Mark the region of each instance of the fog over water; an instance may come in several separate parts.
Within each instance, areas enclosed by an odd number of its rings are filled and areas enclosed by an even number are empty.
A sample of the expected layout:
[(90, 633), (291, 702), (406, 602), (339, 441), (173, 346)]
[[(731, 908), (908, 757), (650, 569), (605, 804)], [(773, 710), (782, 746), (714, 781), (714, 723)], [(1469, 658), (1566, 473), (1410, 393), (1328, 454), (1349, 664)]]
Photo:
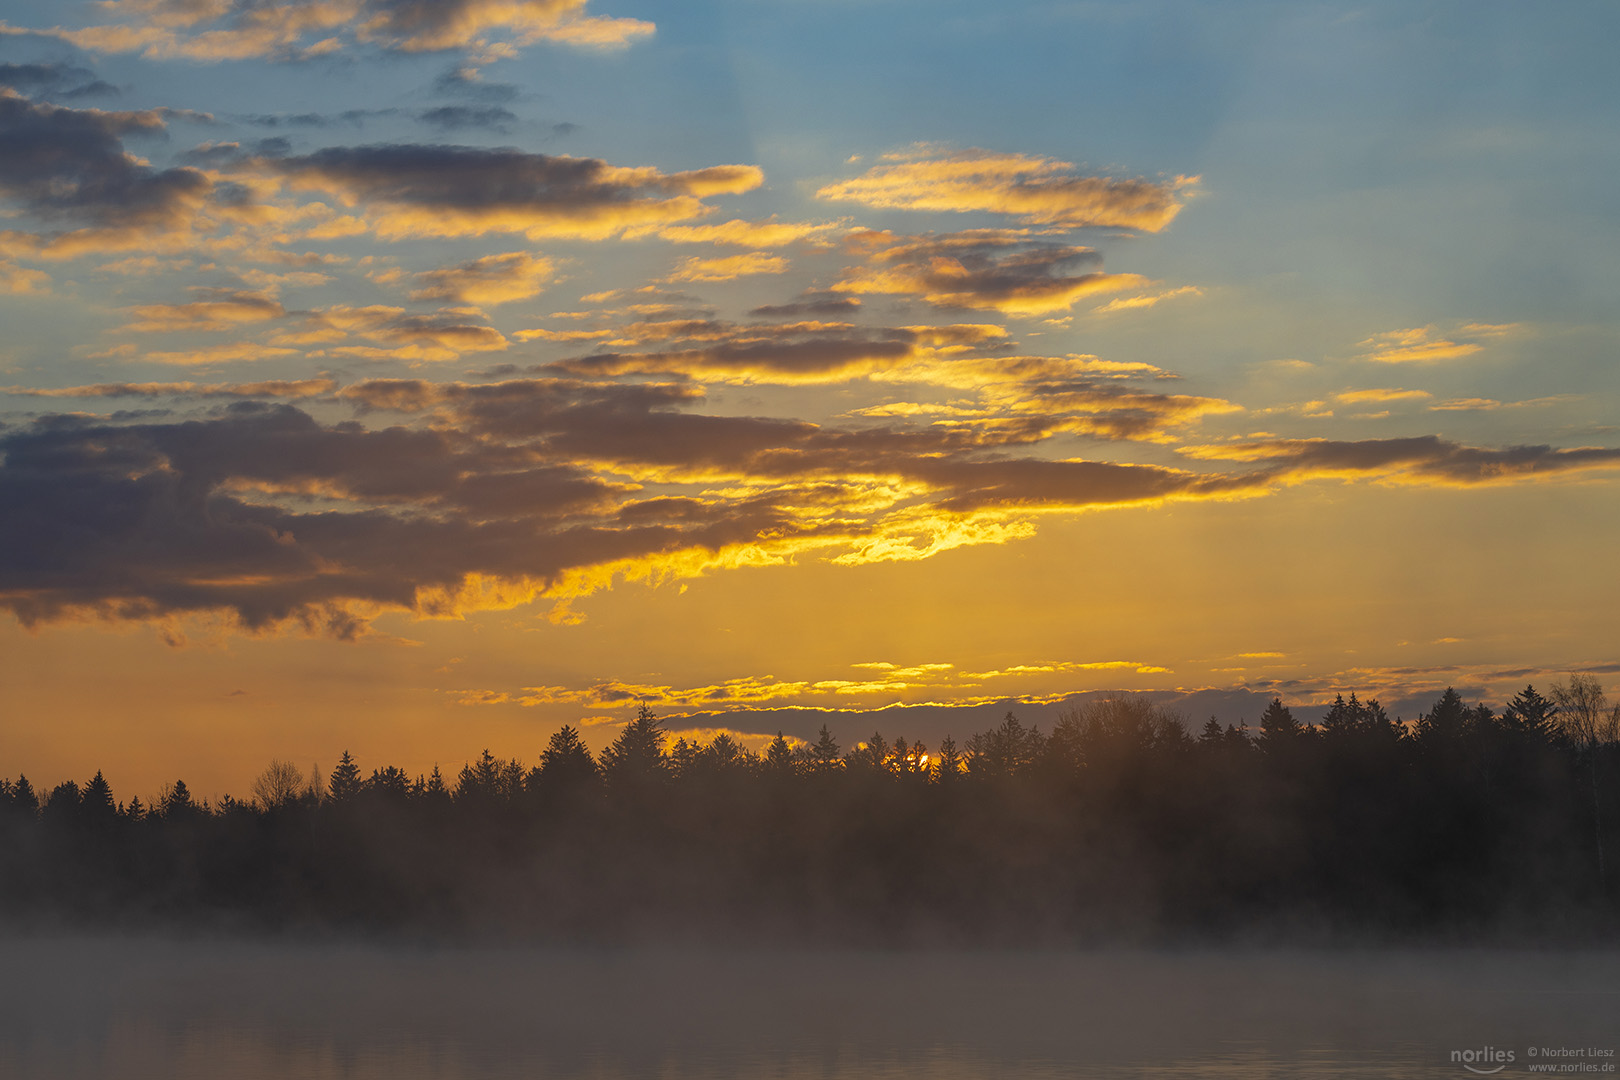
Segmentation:
[(5, 940), (0, 952), (0, 1076), (26, 1078), (275, 1078), (716, 1077), (918, 1078), (1167, 1076), (1346, 1077), (1467, 1076), (1451, 1051), (1492, 1047), (1515, 1052), (1503, 1075), (1527, 1072), (1529, 1047), (1620, 1049), (1620, 955), (1612, 951), (944, 951), (842, 952), (409, 948), (337, 944), (72, 938)]

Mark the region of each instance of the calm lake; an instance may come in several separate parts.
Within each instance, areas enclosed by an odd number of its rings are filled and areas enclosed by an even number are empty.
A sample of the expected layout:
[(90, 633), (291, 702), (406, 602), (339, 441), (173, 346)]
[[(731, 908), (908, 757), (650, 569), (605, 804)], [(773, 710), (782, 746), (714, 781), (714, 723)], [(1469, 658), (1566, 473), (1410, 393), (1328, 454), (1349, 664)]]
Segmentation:
[(77, 938), (0, 940), (0, 1076), (11, 1078), (390, 1078), (817, 1078), (821, 1080), (1143, 1077), (1395, 1077), (1524, 1075), (1547, 1063), (1567, 1066), (1562, 1075), (1615, 1076), (1620, 1048), (1620, 954), (1612, 951), (1343, 951), (769, 952), (402, 948)]

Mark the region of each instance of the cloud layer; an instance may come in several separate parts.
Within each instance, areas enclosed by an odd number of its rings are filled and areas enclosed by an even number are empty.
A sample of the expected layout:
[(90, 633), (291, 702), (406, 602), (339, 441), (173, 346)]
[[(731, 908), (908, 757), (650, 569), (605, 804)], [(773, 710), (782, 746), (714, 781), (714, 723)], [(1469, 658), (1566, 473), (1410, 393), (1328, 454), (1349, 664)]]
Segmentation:
[(326, 55), (365, 45), (388, 51), (411, 53), (457, 50), (485, 57), (543, 41), (600, 49), (620, 49), (653, 33), (654, 25), (640, 20), (587, 15), (586, 0), (204, 0), (110, 0), (98, 6), (115, 21), (76, 29), (59, 27), (38, 31), (97, 53), (138, 53), (148, 60), (182, 59), (215, 62), (260, 58), (294, 60)]

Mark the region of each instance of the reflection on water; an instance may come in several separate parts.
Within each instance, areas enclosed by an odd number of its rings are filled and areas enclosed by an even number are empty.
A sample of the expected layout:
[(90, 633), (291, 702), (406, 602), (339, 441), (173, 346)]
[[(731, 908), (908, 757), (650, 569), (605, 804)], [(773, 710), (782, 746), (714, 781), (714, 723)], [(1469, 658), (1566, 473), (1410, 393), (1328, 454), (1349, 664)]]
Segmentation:
[(752, 1080), (976, 1080), (980, 1078), (1199, 1077), (1254, 1078), (1468, 1076), (1450, 1052), (1487, 1046), (1516, 1053), (1503, 1075), (1526, 1075), (1528, 1046), (1620, 1048), (1620, 955), (1612, 952), (1361, 952), (1187, 951), (844, 953), (396, 949), (331, 946), (75, 939), (0, 942), (0, 1076), (28, 1078), (337, 1078), (402, 1080), (468, 1078), (748, 1078)]

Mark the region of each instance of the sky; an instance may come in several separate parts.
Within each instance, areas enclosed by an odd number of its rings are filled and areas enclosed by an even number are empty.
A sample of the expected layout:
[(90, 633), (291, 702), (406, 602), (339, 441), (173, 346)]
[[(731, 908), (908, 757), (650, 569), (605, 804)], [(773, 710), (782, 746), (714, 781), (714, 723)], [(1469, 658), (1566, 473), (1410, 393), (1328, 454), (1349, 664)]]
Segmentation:
[(98, 4), (0, 1), (0, 773), (50, 782), (102, 770), (122, 795), (184, 777), (200, 794), (239, 793), (270, 758), (453, 770), (484, 749), (530, 761), (565, 722), (600, 749), (644, 701), (681, 733), (861, 737), (878, 708), (888, 735), (963, 738), (1008, 707), (1044, 723), (1076, 695), (1143, 690), (1251, 722), (1272, 695), (1306, 711), (1351, 690), (1411, 719), (1447, 686), (1497, 706), (1527, 683), (1620, 671), (1618, 314), (1620, 10), (1609, 4), (690, 0), (110, 0)]

